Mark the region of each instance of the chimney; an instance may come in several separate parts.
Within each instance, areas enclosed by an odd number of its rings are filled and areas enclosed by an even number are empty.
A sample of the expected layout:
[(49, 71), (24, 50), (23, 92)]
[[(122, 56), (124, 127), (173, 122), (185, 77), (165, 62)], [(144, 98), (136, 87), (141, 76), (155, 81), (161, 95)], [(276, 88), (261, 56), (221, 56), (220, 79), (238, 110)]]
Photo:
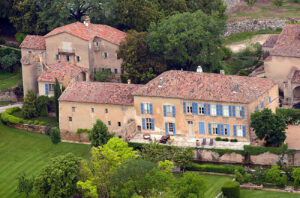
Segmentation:
[(128, 79), (127, 83), (130, 84), (131, 84), (131, 79)]
[(88, 26), (90, 23), (90, 17), (89, 16), (85, 16), (84, 21), (83, 20), (84, 25)]
[(237, 84), (234, 85), (233, 93), (238, 93), (239, 85)]
[(162, 88), (163, 84), (163, 77), (161, 77), (160, 80), (158, 87), (158, 88)]
[(196, 73), (202, 73), (203, 71), (202, 67), (200, 66), (198, 66), (196, 71), (198, 72)]
[(220, 74), (225, 75), (225, 71), (224, 70), (220, 70)]

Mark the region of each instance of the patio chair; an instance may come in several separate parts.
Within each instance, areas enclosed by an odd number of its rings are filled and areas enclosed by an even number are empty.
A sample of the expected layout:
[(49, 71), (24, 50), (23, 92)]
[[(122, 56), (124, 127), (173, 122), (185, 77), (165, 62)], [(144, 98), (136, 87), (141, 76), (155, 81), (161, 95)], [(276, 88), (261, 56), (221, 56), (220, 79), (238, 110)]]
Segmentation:
[(210, 139), (209, 145), (212, 146), (214, 144), (214, 140), (212, 139)]
[(202, 146), (206, 145), (206, 138), (204, 138), (202, 142)]

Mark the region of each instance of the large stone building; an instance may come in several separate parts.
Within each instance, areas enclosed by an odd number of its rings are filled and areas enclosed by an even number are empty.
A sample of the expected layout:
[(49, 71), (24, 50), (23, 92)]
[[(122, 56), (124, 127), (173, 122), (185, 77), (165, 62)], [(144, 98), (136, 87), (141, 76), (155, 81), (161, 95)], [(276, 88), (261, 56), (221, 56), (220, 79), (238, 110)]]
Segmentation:
[[(113, 131), (125, 129), (129, 119), (135, 121), (134, 131), (140, 134), (149, 133), (153, 135), (163, 135), (168, 134), (175, 137), (185, 137), (193, 139), (215, 138), (219, 136), (233, 139), (237, 139), (241, 142), (250, 142), (255, 136), (250, 129), (250, 114), (255, 111), (265, 108), (271, 108), (274, 112), (278, 104), (278, 86), (273, 81), (262, 78), (235, 76), (220, 74), (180, 71), (171, 70), (164, 73), (144, 85), (119, 84), (93, 83), (82, 82), (73, 84), (67, 88), (60, 98), (60, 126), (62, 133), (66, 132), (75, 134), (77, 128), (91, 128), (96, 118), (103, 120), (109, 127)], [(126, 134), (119, 133), (119, 135), (126, 136)], [(122, 96), (124, 93), (127, 97)]]
[(263, 66), (254, 71), (251, 75), (259, 77), (260, 76), (264, 76), (277, 82), (284, 96), (284, 103), (290, 105), (300, 102), (300, 75), (299, 77), (300, 69), (300, 25), (293, 24), (285, 25), (281, 33), (277, 37), (275, 36), (270, 37), (263, 46), (266, 50), (270, 52), (270, 56), (265, 59)]
[[(121, 66), (122, 60), (117, 58), (117, 51), (120, 43), (125, 40), (126, 33), (106, 25), (92, 24), (87, 17), (84, 23), (78, 22), (56, 28), (44, 36), (28, 35), (24, 40), (20, 46), (21, 48), (22, 60), (21, 58), (23, 77), (24, 93), (25, 95), (30, 88), (41, 95), (47, 93), (47, 86), (49, 90), (53, 85), (53, 78), (49, 81), (41, 80), (44, 79), (39, 75), (48, 76), (44, 73), (50, 73), (55, 74), (60, 73), (60, 83), (63, 84), (75, 80), (88, 81), (92, 78), (94, 73), (99, 70), (109, 69), (118, 78), (121, 73)], [(71, 75), (68, 71), (71, 67), (75, 74), (71, 71)], [(61, 76), (64, 74), (68, 76)], [(68, 67), (68, 69), (63, 67)]]

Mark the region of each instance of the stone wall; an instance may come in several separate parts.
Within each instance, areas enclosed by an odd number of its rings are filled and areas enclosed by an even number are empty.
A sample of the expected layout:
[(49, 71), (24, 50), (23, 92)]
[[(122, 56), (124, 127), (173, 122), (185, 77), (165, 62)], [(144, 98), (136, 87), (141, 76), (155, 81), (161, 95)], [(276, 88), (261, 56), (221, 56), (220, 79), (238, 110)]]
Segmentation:
[(226, 12), (229, 12), (230, 11), (237, 6), (240, 2), (240, 0), (224, 0), (224, 4), (225, 3), (227, 7)]
[(0, 101), (15, 101), (16, 103), (17, 99), (17, 98), (13, 90), (10, 90), (6, 91), (0, 91)]
[(296, 22), (300, 22), (300, 18), (293, 18), (295, 19), (287, 18), (278, 19), (274, 18), (269, 18), (271, 19), (248, 19), (227, 21), (227, 30), (225, 34), (224, 33), (224, 37), (227, 37), (233, 34), (235, 34), (245, 32), (262, 30), (269, 29), (275, 30), (279, 28), (283, 28), (283, 27), (286, 23), (286, 21), (290, 21), (293, 20)]
[(7, 125), (14, 128), (28, 131), (33, 132), (44, 134), (46, 134), (46, 126), (33, 125), (29, 124), (15, 124), (7, 123)]

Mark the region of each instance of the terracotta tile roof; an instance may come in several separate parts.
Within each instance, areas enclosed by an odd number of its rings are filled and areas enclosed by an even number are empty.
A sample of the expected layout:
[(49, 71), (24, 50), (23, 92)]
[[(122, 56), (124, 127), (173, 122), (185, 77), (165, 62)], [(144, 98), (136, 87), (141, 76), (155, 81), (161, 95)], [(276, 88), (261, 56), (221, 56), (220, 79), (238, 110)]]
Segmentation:
[(300, 70), (296, 70), (294, 73), (294, 74), (291, 81), (293, 83), (300, 84)]
[(129, 84), (115, 83), (93, 82), (74, 82), (69, 85), (60, 97), (58, 101), (67, 101), (76, 102), (91, 103), (108, 104), (129, 105), (133, 105), (133, 97), (132, 92), (144, 85)]
[(91, 24), (91, 23), (87, 26), (80, 22), (77, 22), (56, 28), (50, 32), (46, 35), (45, 36), (46, 38), (50, 36), (59, 34), (60, 33), (65, 32), (76, 36), (81, 38), (85, 40), (90, 40), (97, 36), (111, 42), (115, 44), (120, 44), (120, 42), (125, 40), (126, 34), (126, 33), (112, 27), (105, 25), (95, 24)]
[(32, 53), (28, 54), (27, 54), (21, 58), (21, 63), (24, 65), (29, 65), (40, 62), (40, 59), (39, 54), (35, 54)]
[(265, 65), (263, 65), (259, 67), (254, 70), (249, 76), (254, 77), (260, 74), (265, 73), (264, 66)]
[(41, 75), (39, 76), (38, 81), (39, 82), (55, 82), (56, 77), (60, 83), (63, 83), (66, 78), (74, 78), (78, 76), (82, 71), (85, 71), (85, 69), (71, 64), (66, 62), (60, 62), (62, 63), (58, 63), (50, 65), (48, 69), (43, 71)]
[(267, 39), (262, 46), (262, 47), (266, 47), (273, 48), (278, 39), (279, 35), (270, 35)]
[(271, 55), (280, 56), (296, 57), (300, 57), (300, 25), (292, 24), (286, 24), (281, 32), (278, 39), (272, 50)]
[[(172, 70), (163, 73), (154, 79), (152, 80), (132, 94), (139, 96), (150, 96), (187, 99), (194, 100), (215, 101), (245, 103), (249, 103), (262, 94), (267, 91), (275, 85), (273, 81), (266, 79), (253, 77), (237, 76), (208, 73), (202, 73)], [(163, 83), (161, 88), (158, 87), (162, 78)], [(235, 94), (234, 90), (238, 90)]]
[(33, 35), (27, 35), (23, 41), (20, 45), (20, 48), (37, 49), (40, 50), (45, 50), (46, 48), (45, 40), (43, 36)]

